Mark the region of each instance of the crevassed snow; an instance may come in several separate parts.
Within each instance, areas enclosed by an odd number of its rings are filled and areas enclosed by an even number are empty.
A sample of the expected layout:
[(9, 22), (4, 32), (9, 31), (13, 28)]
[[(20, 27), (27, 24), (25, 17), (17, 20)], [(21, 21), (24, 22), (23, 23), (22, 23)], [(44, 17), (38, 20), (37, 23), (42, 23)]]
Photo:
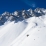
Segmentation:
[[(46, 17), (44, 17), (44, 18), (40, 16), (41, 17), (33, 17), (22, 21), (17, 23), (14, 23), (14, 21), (9, 23), (2, 28), (0, 30), (0, 46), (46, 46), (46, 26), (45, 21), (46, 23), (45, 19)], [(27, 36), (28, 34), (28, 38)]]

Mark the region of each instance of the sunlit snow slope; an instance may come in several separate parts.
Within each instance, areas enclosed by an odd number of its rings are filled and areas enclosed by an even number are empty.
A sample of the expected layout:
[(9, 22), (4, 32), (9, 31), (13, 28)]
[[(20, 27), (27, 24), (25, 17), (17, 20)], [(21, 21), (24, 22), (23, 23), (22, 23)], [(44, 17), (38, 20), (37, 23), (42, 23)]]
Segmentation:
[(46, 46), (46, 15), (41, 15), (43, 16), (35, 17), (31, 17), (22, 21), (20, 21), (16, 23), (13, 21), (7, 24), (5, 24), (1, 26), (0, 27), (0, 46)]
[(41, 16), (43, 17), (35, 17), (29, 18), (28, 21), (27, 19), (28, 25), (24, 31), (11, 43), (11, 46), (46, 46), (46, 21), (45, 17)]
[(24, 22), (20, 22), (16, 23), (12, 22), (4, 26), (3, 27), (0, 31), (0, 46), (9, 46), (9, 44), (19, 36), (23, 31), (26, 27), (27, 25), (27, 23), (23, 21)]

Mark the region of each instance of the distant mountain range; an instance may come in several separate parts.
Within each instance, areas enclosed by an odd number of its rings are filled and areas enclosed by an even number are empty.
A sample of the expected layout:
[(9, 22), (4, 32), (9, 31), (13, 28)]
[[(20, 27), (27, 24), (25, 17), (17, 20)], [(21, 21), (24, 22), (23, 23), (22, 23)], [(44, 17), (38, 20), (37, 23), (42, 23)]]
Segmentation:
[(21, 21), (28, 18), (33, 17), (38, 17), (46, 14), (46, 9), (42, 8), (37, 8), (33, 10), (31, 9), (18, 11), (12, 12), (14, 13), (4, 12), (4, 13), (0, 15), (0, 25), (2, 25), (7, 21), (15, 21), (16, 22)]

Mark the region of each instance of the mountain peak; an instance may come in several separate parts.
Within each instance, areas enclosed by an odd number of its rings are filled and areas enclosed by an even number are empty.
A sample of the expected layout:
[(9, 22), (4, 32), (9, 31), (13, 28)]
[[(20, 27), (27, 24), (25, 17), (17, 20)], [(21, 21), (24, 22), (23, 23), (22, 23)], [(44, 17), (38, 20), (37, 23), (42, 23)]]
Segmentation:
[(34, 17), (38, 17), (46, 14), (46, 9), (42, 8), (37, 8), (34, 10), (31, 9), (31, 8), (27, 10), (16, 11), (12, 13), (6, 12), (3, 13), (0, 17), (0, 26), (3, 22), (3, 24), (7, 21), (17, 21), (15, 22), (21, 21), (28, 18), (36, 16)]
[(6, 11), (1, 15), (9, 15), (10, 13)]

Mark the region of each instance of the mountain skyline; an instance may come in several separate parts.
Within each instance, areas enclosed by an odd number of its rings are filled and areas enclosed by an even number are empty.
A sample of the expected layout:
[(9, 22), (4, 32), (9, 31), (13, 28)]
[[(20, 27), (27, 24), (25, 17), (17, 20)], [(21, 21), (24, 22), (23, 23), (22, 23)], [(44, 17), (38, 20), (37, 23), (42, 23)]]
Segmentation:
[[(15, 14), (12, 15), (6, 12), (5, 12), (5, 14), (4, 14), (0, 17), (0, 24), (3, 24), (3, 25), (0, 26), (0, 46), (46, 46), (46, 9), (42, 9), (40, 8), (40, 9), (35, 9), (34, 11), (30, 9), (28, 11), (23, 10), (23, 12), (22, 11), (17, 13), (16, 11)], [(24, 20), (20, 21), (22, 19), (22, 15), (23, 15), (23, 17), (25, 18)], [(14, 21), (19, 20), (17, 23)], [(32, 16), (31, 18), (30, 16)], [(27, 19), (26, 19), (27, 16)], [(12, 21), (12, 20), (14, 20)], [(22, 12), (22, 13), (21, 13)], [(19, 13), (19, 14), (18, 14)], [(37, 16), (38, 16), (38, 17)], [(4, 23), (4, 24), (3, 23)]]
[(30, 9), (26, 10), (16, 11), (12, 13), (8, 12), (5, 12), (0, 15), (0, 25), (4, 25), (4, 23), (10, 21), (10, 22), (15, 21), (15, 23), (20, 22), (18, 21), (22, 21), (31, 17), (38, 17), (46, 14), (46, 9), (42, 8), (37, 8), (34, 10)]
[(0, 0), (0, 46), (46, 46), (46, 0)]

